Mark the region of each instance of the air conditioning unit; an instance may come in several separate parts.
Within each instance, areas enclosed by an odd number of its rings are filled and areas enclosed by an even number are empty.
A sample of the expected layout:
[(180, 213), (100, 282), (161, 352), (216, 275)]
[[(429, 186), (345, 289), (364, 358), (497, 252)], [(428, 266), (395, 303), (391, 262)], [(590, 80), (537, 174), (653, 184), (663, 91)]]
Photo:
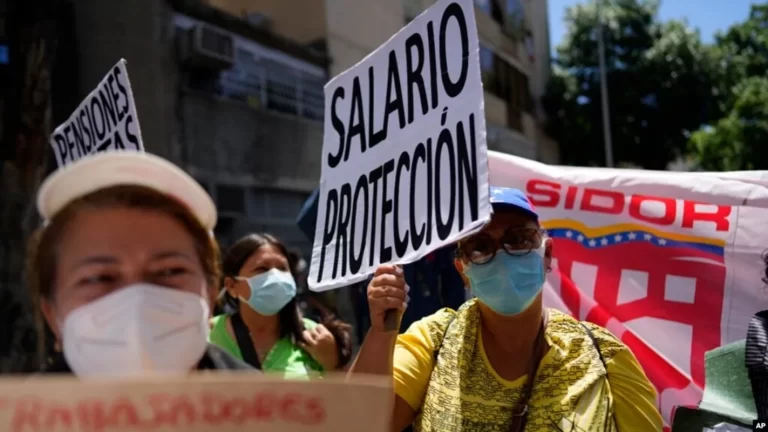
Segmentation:
[(234, 62), (234, 39), (232, 35), (217, 28), (203, 23), (198, 23), (191, 28), (183, 32), (181, 36), (180, 47), (182, 60), (184, 64), (193, 66), (213, 69), (218, 70), (227, 69), (233, 66)]

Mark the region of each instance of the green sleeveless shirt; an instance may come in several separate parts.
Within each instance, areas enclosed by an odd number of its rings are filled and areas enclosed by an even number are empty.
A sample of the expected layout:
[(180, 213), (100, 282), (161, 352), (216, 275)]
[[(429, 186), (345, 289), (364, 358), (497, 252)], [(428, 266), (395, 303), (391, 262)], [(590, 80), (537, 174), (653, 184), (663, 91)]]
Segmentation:
[[(322, 366), (307, 352), (293, 343), (289, 337), (284, 337), (276, 342), (267, 355), (262, 364), (262, 372), (278, 375), (288, 378), (297, 379), (308, 379), (323, 372)], [(212, 326), (209, 336), (209, 342), (220, 347), (236, 358), (243, 360), (242, 354), (236, 341), (227, 330), (227, 323), (228, 315), (219, 315), (212, 319)], [(303, 321), (305, 329), (312, 329), (318, 325), (314, 321), (304, 318)]]

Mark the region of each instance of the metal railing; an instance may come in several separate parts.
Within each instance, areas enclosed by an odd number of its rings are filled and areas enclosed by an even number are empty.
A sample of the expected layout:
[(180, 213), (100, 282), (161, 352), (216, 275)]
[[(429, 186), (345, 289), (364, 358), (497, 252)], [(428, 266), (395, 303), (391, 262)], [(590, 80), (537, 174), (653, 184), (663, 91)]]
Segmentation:
[(238, 49), (235, 64), (231, 69), (222, 72), (219, 79), (219, 88), (222, 96), (247, 103), (253, 107), (277, 111), (319, 121), (323, 120), (324, 110), (324, 100), (323, 87), (326, 79), (295, 68), (287, 64), (271, 59), (258, 59), (248, 50)]

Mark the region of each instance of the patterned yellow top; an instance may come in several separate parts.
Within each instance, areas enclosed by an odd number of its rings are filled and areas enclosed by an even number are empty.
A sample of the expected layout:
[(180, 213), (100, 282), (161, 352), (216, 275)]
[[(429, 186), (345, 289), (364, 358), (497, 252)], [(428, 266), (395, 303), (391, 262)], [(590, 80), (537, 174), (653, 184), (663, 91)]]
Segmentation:
[[(457, 311), (444, 309), (413, 324), (397, 341), (394, 358), (394, 381), (396, 393), (418, 413), (413, 427), (417, 431), (439, 431), (508, 432), (511, 421), (511, 411), (521, 393), (526, 377), (511, 381), (501, 378), (491, 366), (484, 351), (479, 324), (479, 315), (475, 300), (470, 300)], [(569, 316), (551, 309), (545, 335), (550, 348), (540, 363), (530, 402), (526, 432), (558, 431), (621, 432), (653, 432), (662, 430), (662, 419), (656, 407), (656, 392), (629, 349), (603, 328), (589, 323), (607, 364), (607, 373), (588, 335), (579, 322)], [(436, 360), (433, 353), (443, 340)]]

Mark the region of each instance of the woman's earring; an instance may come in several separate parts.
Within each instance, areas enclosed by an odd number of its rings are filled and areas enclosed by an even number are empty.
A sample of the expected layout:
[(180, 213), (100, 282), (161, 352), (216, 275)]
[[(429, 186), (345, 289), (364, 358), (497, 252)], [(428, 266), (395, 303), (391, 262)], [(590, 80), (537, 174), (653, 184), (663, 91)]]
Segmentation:
[(546, 269), (546, 273), (551, 273), (552, 269), (551, 267)]

